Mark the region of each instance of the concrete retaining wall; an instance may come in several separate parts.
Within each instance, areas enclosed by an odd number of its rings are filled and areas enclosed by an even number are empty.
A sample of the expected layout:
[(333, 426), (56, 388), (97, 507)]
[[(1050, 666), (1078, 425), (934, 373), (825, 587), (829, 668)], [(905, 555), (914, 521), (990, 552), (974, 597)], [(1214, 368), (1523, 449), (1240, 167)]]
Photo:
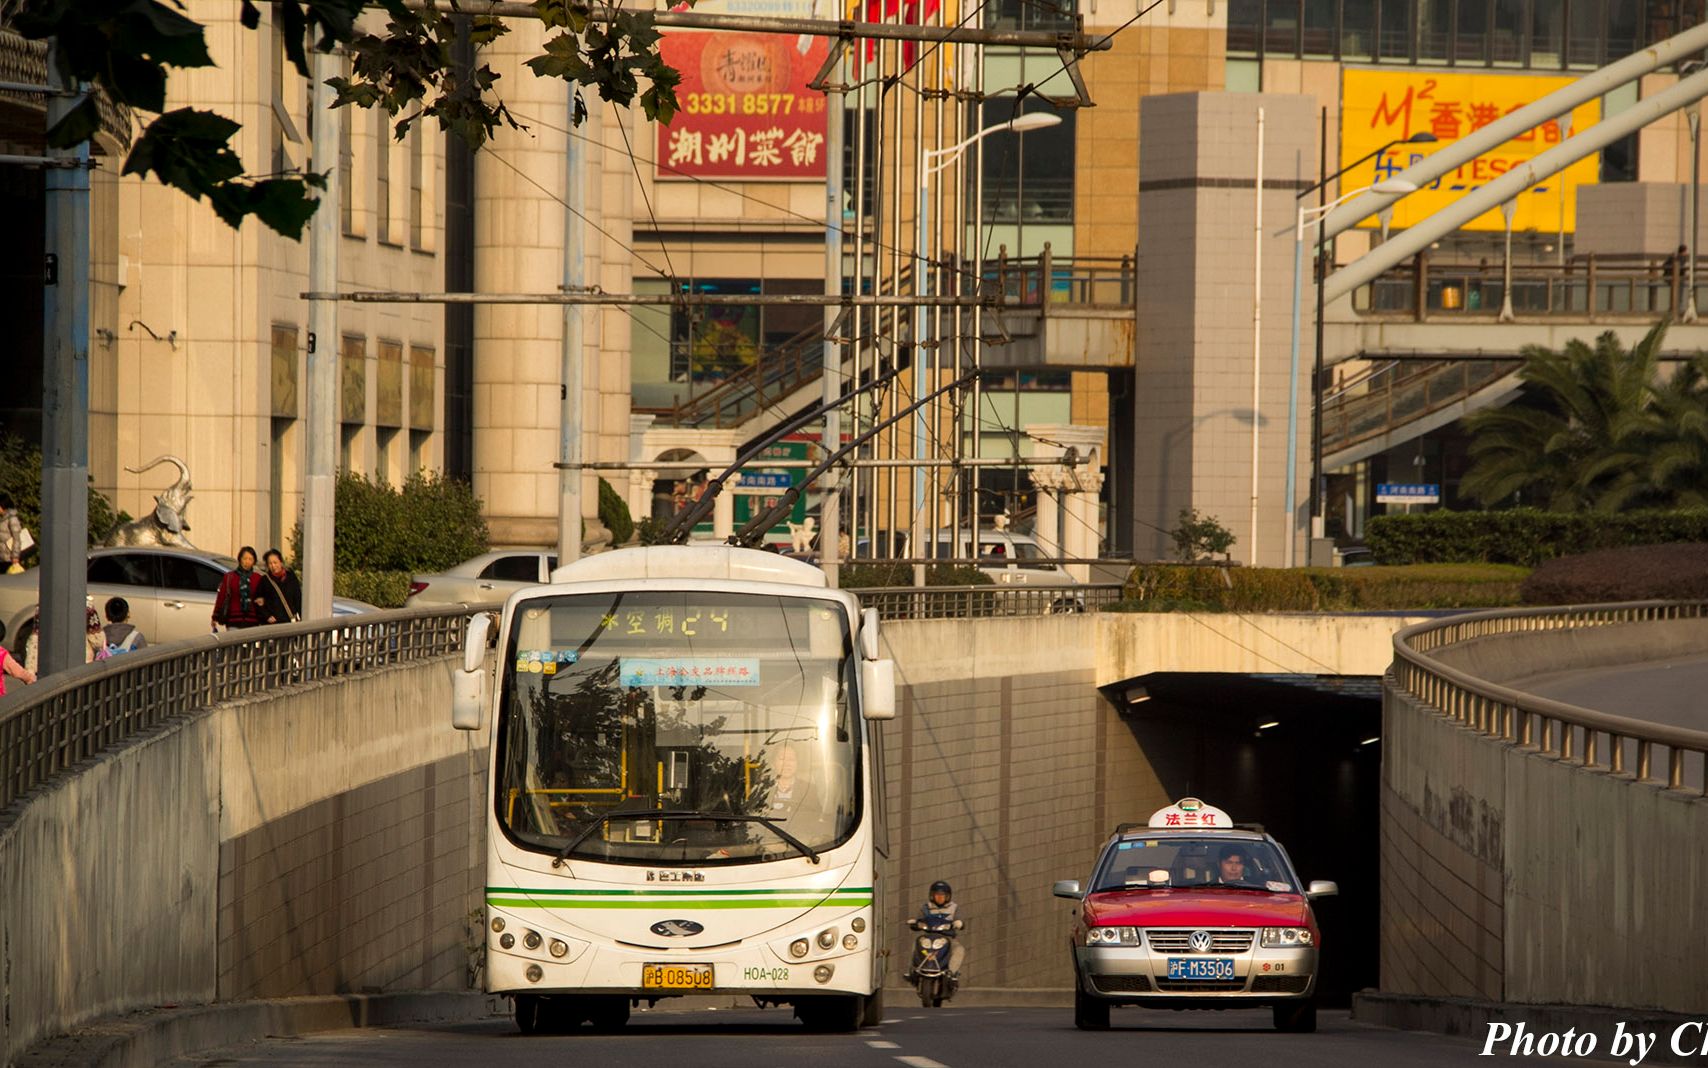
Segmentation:
[(1529, 1004), (1570, 1004), (1697, 1013), (1708, 1009), (1708, 972), (1700, 965), (1700, 949), (1708, 941), (1708, 799), (1571, 766), (1477, 734), (1390, 689), (1385, 698), (1381, 982), (1384, 993), (1466, 997)]
[(0, 1062), (8, 1062), (32, 1041), (100, 1017), (159, 1004), (294, 994), (360, 993), (396, 989), (467, 989), (467, 920), (479, 901), (476, 785), (485, 741), (448, 729), (449, 661), (397, 668), (224, 707), (164, 727), (106, 754), (29, 798), (0, 829)]

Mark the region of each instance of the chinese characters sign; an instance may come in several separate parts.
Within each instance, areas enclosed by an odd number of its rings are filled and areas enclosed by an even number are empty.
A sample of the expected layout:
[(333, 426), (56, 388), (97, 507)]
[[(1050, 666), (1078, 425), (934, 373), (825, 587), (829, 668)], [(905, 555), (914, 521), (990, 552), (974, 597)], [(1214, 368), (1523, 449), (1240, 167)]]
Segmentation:
[[(1343, 77), (1341, 161), (1348, 164), (1388, 143), (1426, 131), (1436, 136), (1437, 144), (1397, 144), (1343, 177), (1342, 190), (1352, 190), (1392, 178), (1420, 159), (1571, 82), (1571, 78), (1430, 71), (1346, 70)], [(1524, 132), (1396, 203), (1392, 223), (1396, 228), (1410, 227), (1464, 195), (1496, 179), (1560, 143), (1565, 132), (1559, 121), (1550, 121)], [(1598, 182), (1599, 154), (1594, 154), (1517, 195), (1513, 230), (1558, 231), (1563, 213), (1565, 231), (1575, 230), (1576, 186)], [(1598, 101), (1579, 106), (1572, 114), (1570, 130), (1577, 133), (1600, 120)], [(1504, 230), (1503, 214), (1496, 208), (1465, 224), (1465, 230)], [(1373, 227), (1380, 225), (1374, 216), (1361, 225)]]
[(828, 42), (822, 38), (810, 38), (803, 53), (798, 37), (718, 32), (678, 32), (665, 35), (660, 45), (663, 59), (682, 74), (677, 93), (681, 108), (669, 125), (656, 128), (659, 180), (705, 178), (760, 180), (822, 181), (825, 175), (826, 97), (806, 86), (828, 56)]

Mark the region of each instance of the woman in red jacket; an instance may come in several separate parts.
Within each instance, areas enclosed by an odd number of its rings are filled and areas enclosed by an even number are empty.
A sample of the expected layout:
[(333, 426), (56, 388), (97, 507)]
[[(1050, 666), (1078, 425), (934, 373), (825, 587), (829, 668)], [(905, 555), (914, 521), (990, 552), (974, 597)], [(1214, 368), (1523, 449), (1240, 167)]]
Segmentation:
[(257, 555), (253, 547), (243, 546), (238, 553), (238, 568), (224, 576), (216, 598), (211, 622), (232, 629), (255, 627), (265, 618), (264, 579), (261, 573), (255, 570)]

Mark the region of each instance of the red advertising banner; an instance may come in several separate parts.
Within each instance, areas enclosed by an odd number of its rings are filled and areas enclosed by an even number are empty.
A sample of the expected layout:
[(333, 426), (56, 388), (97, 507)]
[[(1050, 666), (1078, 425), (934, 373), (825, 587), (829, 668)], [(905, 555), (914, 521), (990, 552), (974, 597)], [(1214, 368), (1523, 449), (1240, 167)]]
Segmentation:
[(827, 58), (829, 45), (825, 38), (810, 38), (804, 52), (797, 37), (719, 32), (679, 32), (665, 35), (660, 45), (663, 59), (682, 74), (677, 94), (681, 108), (669, 125), (657, 127), (657, 171), (659, 180), (706, 178), (753, 180), (823, 181), (825, 174), (826, 95), (806, 87)]

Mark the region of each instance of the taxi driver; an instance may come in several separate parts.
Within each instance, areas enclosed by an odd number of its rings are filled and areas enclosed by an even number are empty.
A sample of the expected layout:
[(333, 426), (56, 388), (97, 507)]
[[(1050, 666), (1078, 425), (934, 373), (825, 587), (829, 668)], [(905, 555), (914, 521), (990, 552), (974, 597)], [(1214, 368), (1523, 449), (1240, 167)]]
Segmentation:
[(1247, 882), (1246, 871), (1246, 853), (1244, 848), (1236, 844), (1229, 844), (1222, 847), (1218, 856), (1218, 882), (1222, 884), (1242, 885)]

